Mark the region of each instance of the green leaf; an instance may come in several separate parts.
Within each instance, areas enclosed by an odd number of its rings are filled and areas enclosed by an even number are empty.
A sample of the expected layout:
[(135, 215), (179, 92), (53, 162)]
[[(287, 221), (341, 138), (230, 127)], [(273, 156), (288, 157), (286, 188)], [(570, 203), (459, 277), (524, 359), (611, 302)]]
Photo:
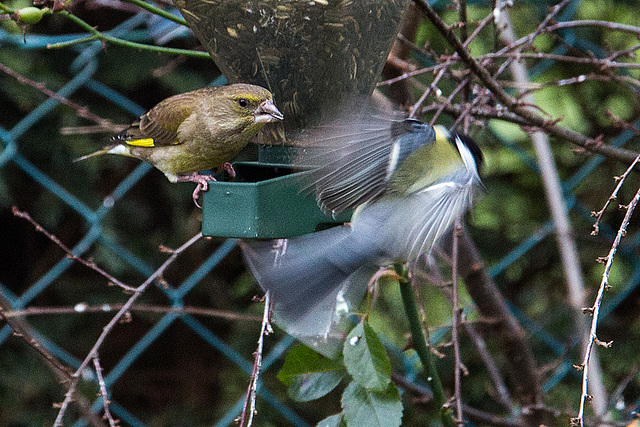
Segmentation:
[(371, 328), (367, 322), (364, 320), (352, 330), (345, 341), (343, 353), (345, 366), (356, 382), (367, 389), (375, 391), (385, 391), (391, 379), (391, 364), (384, 348), (375, 331)]
[(335, 371), (301, 374), (295, 377), (287, 390), (289, 397), (296, 401), (303, 402), (314, 400), (322, 397), (332, 391), (340, 382), (345, 375), (344, 369), (340, 371)]
[(400, 427), (402, 419), (403, 407), (397, 388), (391, 382), (384, 392), (369, 391), (354, 381), (344, 390), (342, 398), (342, 405), (344, 418), (348, 427), (357, 427), (361, 426), (376, 427)]
[(283, 366), (276, 377), (287, 386), (291, 385), (295, 378), (299, 375), (333, 371), (341, 371), (345, 368), (338, 362), (325, 357), (303, 345), (300, 345), (291, 349), (287, 355)]
[(316, 427), (342, 427), (345, 425), (343, 419), (342, 413), (338, 413), (340, 414), (335, 414), (328, 417), (324, 419), (317, 423)]

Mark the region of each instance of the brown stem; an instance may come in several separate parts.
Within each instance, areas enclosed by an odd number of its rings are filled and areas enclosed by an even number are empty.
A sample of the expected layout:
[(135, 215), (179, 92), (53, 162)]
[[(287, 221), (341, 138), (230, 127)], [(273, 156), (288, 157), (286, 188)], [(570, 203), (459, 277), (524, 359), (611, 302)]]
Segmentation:
[(514, 386), (514, 395), (521, 404), (529, 409), (524, 418), (527, 425), (538, 426), (544, 423), (547, 415), (541, 408), (543, 403), (543, 396), (541, 386), (542, 382), (531, 350), (526, 339), (526, 333), (510, 311), (504, 298), (493, 281), (488, 275), (484, 263), (475, 245), (467, 231), (463, 230), (460, 236), (459, 252), (458, 256), (459, 260), (460, 274), (465, 282), (467, 290), (478, 308), (480, 315), (495, 321), (492, 325), (495, 332), (495, 336), (500, 343), (506, 359), (508, 374)]
[(456, 412), (456, 416), (455, 421), (458, 426), (464, 424), (463, 417), (462, 401), (461, 380), (462, 363), (461, 361), (459, 339), (459, 330), (460, 316), (458, 292), (458, 278), (459, 268), (458, 261), (459, 237), (462, 230), (461, 217), (455, 220), (452, 236), (452, 303), (453, 307), (452, 326), (452, 337), (454, 352), (454, 392)]
[(534, 126), (540, 127), (553, 136), (567, 140), (590, 151), (630, 163), (637, 157), (638, 153), (628, 150), (602, 144), (597, 138), (593, 139), (558, 125), (553, 120), (546, 120), (525, 106), (520, 105), (518, 100), (503, 90), (489, 71), (475, 60), (455, 35), (453, 31), (444, 21), (428, 4), (425, 0), (414, 0), (427, 17), (471, 70), (505, 107)]
[[(73, 376), (71, 371), (68, 367), (64, 365), (39, 342), (32, 334), (30, 325), (24, 318), (7, 316), (3, 314), (11, 310), (11, 305), (0, 293), (0, 318), (4, 319), (13, 330), (15, 335), (21, 338), (34, 349), (57, 378), (59, 382), (69, 389)], [(77, 401), (78, 406), (85, 419), (92, 425), (98, 427), (106, 427), (100, 416), (92, 412), (90, 403), (83, 396), (78, 396)]]

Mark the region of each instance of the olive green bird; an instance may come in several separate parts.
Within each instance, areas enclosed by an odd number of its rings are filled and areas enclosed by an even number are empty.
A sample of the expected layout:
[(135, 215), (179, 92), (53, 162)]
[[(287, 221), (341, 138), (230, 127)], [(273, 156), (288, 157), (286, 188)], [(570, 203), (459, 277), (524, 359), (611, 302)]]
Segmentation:
[(114, 143), (90, 154), (80, 157), (76, 161), (104, 154), (114, 154), (137, 158), (151, 164), (165, 174), (170, 182), (194, 182), (198, 184), (192, 196), (196, 205), (200, 191), (207, 191), (207, 181), (215, 180), (213, 176), (197, 174), (199, 171), (221, 168), (228, 171), (234, 179), (235, 173), (229, 161), (233, 159), (267, 123), (283, 120), (283, 116), (273, 103), (272, 94), (263, 87), (247, 84), (234, 84), (229, 86), (207, 87), (173, 96), (163, 100), (135, 121), (126, 129), (111, 138)]

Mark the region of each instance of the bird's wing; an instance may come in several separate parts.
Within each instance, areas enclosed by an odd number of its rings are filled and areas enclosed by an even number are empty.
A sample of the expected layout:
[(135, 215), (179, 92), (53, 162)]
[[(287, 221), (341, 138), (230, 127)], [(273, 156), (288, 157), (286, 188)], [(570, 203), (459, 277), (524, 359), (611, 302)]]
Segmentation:
[(165, 146), (178, 144), (182, 142), (178, 140), (178, 127), (193, 113), (198, 101), (198, 91), (173, 96), (162, 101), (134, 122), (126, 129), (113, 137), (111, 140), (129, 145), (146, 147)]
[[(428, 254), (439, 238), (449, 229), (456, 219), (461, 215), (471, 206), (472, 198), (475, 188), (476, 180), (466, 171), (461, 171), (448, 179), (444, 180), (403, 198), (382, 199), (371, 207), (377, 210), (385, 208), (389, 215), (380, 231), (384, 236), (381, 240), (384, 246), (382, 249), (390, 259), (405, 259), (413, 269), (422, 255)], [(367, 209), (363, 209), (360, 215), (367, 216)]]
[(336, 215), (346, 210), (354, 209), (364, 202), (377, 199), (386, 189), (393, 171), (399, 159), (409, 154), (401, 152), (407, 147), (396, 143), (398, 137), (408, 132), (407, 123), (401, 113), (396, 114), (378, 111), (369, 102), (365, 101), (350, 112), (342, 110), (329, 124), (316, 127), (309, 133), (308, 140), (312, 144), (310, 149), (296, 159), (296, 163), (312, 167), (311, 171), (303, 175), (302, 184), (305, 190), (315, 191), (319, 206), (326, 212)]

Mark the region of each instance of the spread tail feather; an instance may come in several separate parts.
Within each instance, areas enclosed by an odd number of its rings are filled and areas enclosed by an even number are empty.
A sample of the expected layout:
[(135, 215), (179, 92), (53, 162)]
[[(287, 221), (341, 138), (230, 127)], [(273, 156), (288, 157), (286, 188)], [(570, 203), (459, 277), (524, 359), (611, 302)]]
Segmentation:
[(108, 154), (113, 154), (122, 155), (126, 156), (133, 157), (128, 147), (122, 144), (118, 144), (116, 145), (108, 146), (94, 152), (77, 158), (73, 160), (74, 163), (80, 161), (93, 157)]
[(368, 259), (368, 249), (356, 247), (353, 237), (349, 226), (339, 226), (328, 230), (288, 240), (262, 241), (247, 242), (243, 244), (244, 257), (262, 288), (271, 292), (281, 319), (292, 323), (303, 317), (328, 295), (337, 290), (343, 282)]
[(368, 280), (378, 268), (375, 264), (367, 263), (370, 259), (367, 248), (353, 241), (350, 226), (340, 226), (327, 230), (291, 239), (245, 242), (241, 243), (245, 260), (262, 288), (270, 293), (274, 306), (275, 322), (288, 333), (327, 357), (334, 358), (341, 348), (346, 333), (353, 327), (347, 316), (356, 310), (366, 292)]

